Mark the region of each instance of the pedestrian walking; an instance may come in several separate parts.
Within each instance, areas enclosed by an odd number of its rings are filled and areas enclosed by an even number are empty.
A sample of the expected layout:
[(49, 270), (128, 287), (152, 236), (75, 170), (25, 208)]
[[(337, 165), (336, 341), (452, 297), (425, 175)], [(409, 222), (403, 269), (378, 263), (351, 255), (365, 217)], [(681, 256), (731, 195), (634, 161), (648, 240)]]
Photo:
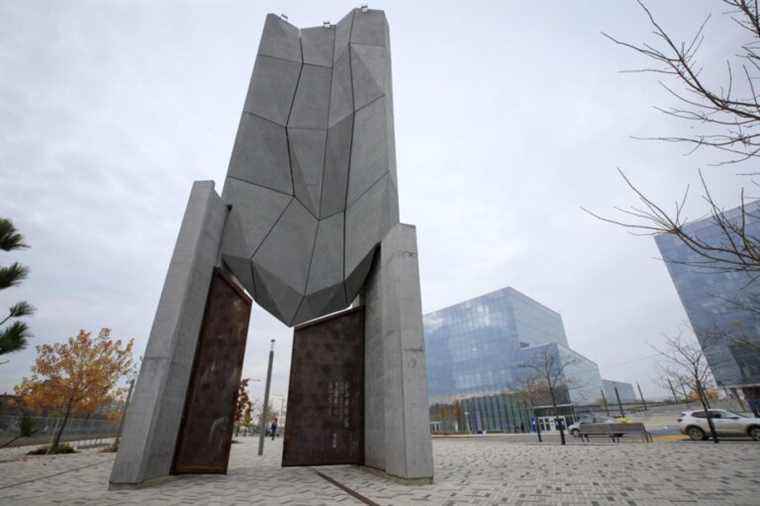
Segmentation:
[(275, 440), (275, 436), (276, 438), (278, 424), (277, 423), (277, 418), (274, 418), (270, 427), (272, 440)]

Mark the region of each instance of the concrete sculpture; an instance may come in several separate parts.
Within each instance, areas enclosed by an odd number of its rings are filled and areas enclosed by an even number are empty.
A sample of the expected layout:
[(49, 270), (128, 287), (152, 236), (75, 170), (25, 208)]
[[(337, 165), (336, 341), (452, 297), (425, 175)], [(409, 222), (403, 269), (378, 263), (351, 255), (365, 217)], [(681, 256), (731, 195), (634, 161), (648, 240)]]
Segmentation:
[(316, 27), (300, 30), (274, 14), (267, 16), (224, 187), (223, 200), (232, 206), (222, 247), (222, 259), (260, 305), (289, 326), (347, 307), (356, 298), (370, 269), (374, 251), (388, 231), (399, 221), (395, 158), (388, 27), (383, 11), (352, 11), (334, 27)]
[[(336, 25), (299, 29), (275, 15), (267, 16), (221, 198), (210, 181), (195, 182), (182, 223), (131, 402), (126, 415), (120, 448), (110, 478), (111, 487), (135, 487), (182, 472), (226, 472), (234, 402), (225, 392), (235, 392), (239, 381), (247, 330), (250, 297), (289, 327), (343, 309), (355, 301), (364, 315), (363, 350), (364, 372), (358, 384), (363, 385), (363, 463), (405, 480), (429, 482), (433, 474), (415, 227), (399, 223), (388, 24), (383, 11), (355, 9)], [(198, 416), (192, 406), (203, 406), (207, 402), (214, 418)], [(201, 353), (197, 351), (221, 346), (228, 347), (230, 353)], [(205, 448), (212, 448), (216, 460), (207, 462)], [(221, 303), (217, 294), (225, 291), (230, 302)], [(322, 367), (325, 377), (335, 373)]]

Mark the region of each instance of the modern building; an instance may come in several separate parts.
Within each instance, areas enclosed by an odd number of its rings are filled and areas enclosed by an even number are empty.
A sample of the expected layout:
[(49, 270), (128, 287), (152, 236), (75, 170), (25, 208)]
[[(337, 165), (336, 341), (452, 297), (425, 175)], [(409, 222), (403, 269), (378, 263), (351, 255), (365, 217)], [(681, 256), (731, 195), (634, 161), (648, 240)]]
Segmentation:
[(608, 403), (612, 404), (617, 402), (616, 390), (621, 402), (635, 402), (639, 401), (636, 395), (633, 385), (630, 383), (623, 382), (606, 379), (601, 380), (603, 392)]
[[(508, 287), (425, 315), (423, 319), (428, 373), (428, 389), (430, 406), (450, 405), (465, 399), (487, 399), (516, 392), (523, 389), (528, 378), (547, 361), (562, 369), (557, 402), (563, 406), (564, 414), (572, 418), (573, 406), (593, 403), (600, 397), (601, 379), (597, 364), (569, 348), (561, 315), (511, 287)], [(476, 407), (483, 401), (472, 400), (476, 412), (470, 414), (468, 421), (470, 430), (486, 430), (488, 423), (476, 423), (489, 417), (488, 412)], [(543, 399), (544, 403), (549, 404), (549, 399)]]
[[(702, 347), (718, 386), (731, 389), (742, 389), (746, 398), (760, 404), (760, 280), (746, 273), (700, 267), (697, 262), (705, 262), (703, 258), (676, 237), (662, 233), (654, 238), (664, 260), (692, 327)], [(684, 226), (686, 232), (709, 244), (719, 245), (726, 244), (729, 239), (719, 225), (711, 217), (690, 223)], [(748, 235), (760, 238), (760, 200), (746, 206), (745, 225)], [(736, 222), (742, 219), (741, 208), (736, 208), (725, 212), (724, 217)]]
[(526, 432), (531, 430), (531, 411), (526, 401), (518, 395), (506, 392), (496, 394), (455, 398), (448, 402), (435, 403), (430, 406), (430, 424), (432, 433), (491, 432)]

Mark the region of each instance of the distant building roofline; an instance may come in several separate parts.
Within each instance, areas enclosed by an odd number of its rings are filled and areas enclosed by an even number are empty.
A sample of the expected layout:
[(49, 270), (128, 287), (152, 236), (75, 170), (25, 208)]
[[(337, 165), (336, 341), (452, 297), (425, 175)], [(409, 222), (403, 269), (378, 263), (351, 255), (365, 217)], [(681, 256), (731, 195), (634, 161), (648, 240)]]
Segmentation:
[(426, 316), (450, 309), (475, 301), (481, 298), (496, 294), (500, 292), (510, 292), (529, 300), (549, 311), (561, 317), (561, 314), (557, 311), (551, 308), (511, 286), (508, 286), (490, 291), (454, 304), (447, 306), (426, 313), (422, 316)]

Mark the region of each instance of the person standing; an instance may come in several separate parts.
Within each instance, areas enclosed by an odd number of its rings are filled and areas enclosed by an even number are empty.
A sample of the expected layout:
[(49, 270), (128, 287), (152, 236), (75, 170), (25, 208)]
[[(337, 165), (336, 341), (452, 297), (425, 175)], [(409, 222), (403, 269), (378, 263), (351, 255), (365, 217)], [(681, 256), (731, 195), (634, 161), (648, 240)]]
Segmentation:
[(277, 423), (277, 418), (274, 418), (270, 427), (272, 440), (275, 440), (275, 436), (276, 438), (278, 424)]

